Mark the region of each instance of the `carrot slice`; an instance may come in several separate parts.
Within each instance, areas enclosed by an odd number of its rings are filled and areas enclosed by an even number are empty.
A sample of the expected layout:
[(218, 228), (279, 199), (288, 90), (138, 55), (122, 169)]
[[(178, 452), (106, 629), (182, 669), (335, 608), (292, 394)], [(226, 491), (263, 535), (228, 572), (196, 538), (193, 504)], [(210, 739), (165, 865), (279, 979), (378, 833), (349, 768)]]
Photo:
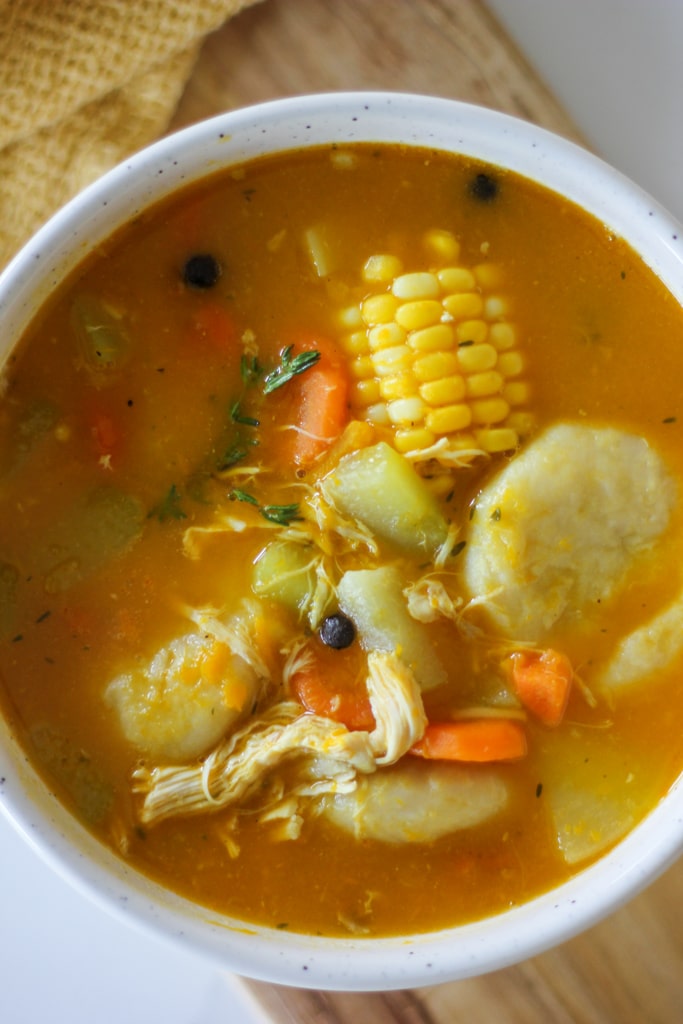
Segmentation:
[(517, 652), (510, 656), (511, 676), (516, 693), (523, 705), (544, 724), (553, 727), (560, 723), (567, 707), (573, 679), (573, 670), (568, 658), (563, 654), (552, 649), (548, 649), (541, 651), (525, 651)]
[(194, 312), (192, 320), (191, 340), (194, 345), (205, 346), (209, 349), (224, 355), (235, 355), (237, 351), (237, 329), (232, 315), (223, 305), (215, 301), (206, 301)]
[(290, 683), (294, 696), (308, 712), (339, 722), (351, 730), (359, 730), (372, 731), (375, 727), (375, 721), (368, 694), (363, 682), (353, 674), (336, 671), (327, 673), (325, 663), (317, 661), (305, 662), (294, 674)]
[(316, 336), (302, 340), (295, 348), (305, 351), (317, 350), (320, 354), (319, 361), (298, 378), (298, 406), (293, 458), (297, 466), (307, 469), (340, 436), (349, 419), (349, 377), (345, 362), (336, 347), (329, 339)]
[(410, 753), (427, 759), (469, 762), (486, 762), (518, 760), (527, 754), (526, 732), (520, 722), (511, 719), (483, 718), (446, 722), (429, 723), (421, 739), (411, 747)]

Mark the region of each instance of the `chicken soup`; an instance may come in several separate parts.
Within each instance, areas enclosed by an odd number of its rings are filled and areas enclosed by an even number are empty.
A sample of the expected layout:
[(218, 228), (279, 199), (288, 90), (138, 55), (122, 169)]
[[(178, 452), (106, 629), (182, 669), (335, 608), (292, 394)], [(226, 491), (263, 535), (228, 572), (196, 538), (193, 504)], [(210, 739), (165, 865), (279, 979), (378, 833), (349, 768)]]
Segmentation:
[(197, 903), (247, 922), (312, 934), (364, 937), (425, 932), (503, 912), (563, 882), (611, 848), (651, 810), (678, 777), (682, 764), (680, 677), (683, 666), (683, 534), (681, 525), (683, 311), (654, 275), (610, 230), (556, 195), (509, 172), (438, 152), (387, 145), (329, 146), (262, 159), (207, 179), (141, 214), (85, 260), (47, 302), (6, 364), (0, 414), (0, 673), (3, 710), (47, 784), (86, 826), (131, 866)]

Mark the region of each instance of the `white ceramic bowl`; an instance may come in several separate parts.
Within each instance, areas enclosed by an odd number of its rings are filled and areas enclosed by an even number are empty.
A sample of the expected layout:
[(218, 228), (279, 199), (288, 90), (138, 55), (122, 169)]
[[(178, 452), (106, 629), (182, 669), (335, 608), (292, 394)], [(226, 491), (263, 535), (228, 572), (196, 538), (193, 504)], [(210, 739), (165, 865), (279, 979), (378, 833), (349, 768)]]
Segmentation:
[[(0, 278), (1, 359), (5, 357), (47, 295), (90, 249), (145, 207), (206, 174), (264, 154), (330, 142), (383, 141), (461, 152), (510, 169), (559, 192), (586, 209), (627, 240), (683, 304), (683, 229), (649, 197), (610, 167), (576, 146), (524, 122), (485, 109), (444, 100), (400, 94), (351, 94), (300, 97), (236, 111), (191, 127), (148, 148), (99, 180), (58, 213), (14, 259)], [(493, 918), (438, 933), (379, 940), (322, 939), (249, 926), (219, 916), (178, 897), (135, 872), (92, 837), (59, 804), (33, 770), (5, 723), (0, 722), (0, 806), (17, 828), (58, 872), (109, 910), (182, 942), (235, 972), (292, 986), (342, 990), (377, 990), (434, 984), (487, 972), (533, 956), (587, 928), (638, 892), (674, 861), (683, 848), (683, 782), (679, 782), (653, 812), (609, 854), (552, 892)]]

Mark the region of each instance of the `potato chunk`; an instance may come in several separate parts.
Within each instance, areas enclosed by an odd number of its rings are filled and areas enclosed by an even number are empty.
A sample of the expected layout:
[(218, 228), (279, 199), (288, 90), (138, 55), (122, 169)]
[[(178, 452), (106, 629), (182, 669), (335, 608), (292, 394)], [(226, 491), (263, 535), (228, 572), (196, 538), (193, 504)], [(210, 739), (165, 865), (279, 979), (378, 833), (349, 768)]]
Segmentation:
[(354, 791), (326, 798), (323, 811), (331, 821), (360, 839), (370, 838), (389, 843), (428, 842), (452, 832), (473, 827), (502, 811), (508, 801), (508, 787), (499, 773), (479, 766), (475, 769), (460, 765), (445, 763), (424, 764), (408, 759), (391, 768), (360, 778)]
[(608, 599), (620, 589), (638, 557), (651, 548), (667, 527), (676, 498), (674, 483), (660, 456), (642, 438), (616, 429), (562, 424), (546, 431), (502, 470), (478, 495), (464, 558), (465, 581), (472, 597), (483, 597), (496, 626), (507, 635), (534, 641), (563, 616), (587, 613), (596, 603)]

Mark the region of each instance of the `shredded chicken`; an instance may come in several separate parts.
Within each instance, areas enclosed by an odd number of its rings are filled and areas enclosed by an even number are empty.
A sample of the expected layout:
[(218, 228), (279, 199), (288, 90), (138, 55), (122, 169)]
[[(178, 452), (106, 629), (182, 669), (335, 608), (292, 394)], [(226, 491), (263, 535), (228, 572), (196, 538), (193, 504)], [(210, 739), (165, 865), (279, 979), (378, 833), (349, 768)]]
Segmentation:
[[(279, 794), (276, 803), (290, 797), (310, 797), (353, 789), (357, 775), (373, 772), (376, 767), (394, 763), (422, 736), (426, 722), (420, 691), (413, 674), (396, 655), (385, 652), (372, 652), (368, 658), (368, 690), (376, 723), (373, 732), (349, 731), (345, 726), (323, 717), (302, 713), (301, 705), (292, 701), (281, 702), (222, 742), (199, 765), (143, 767), (134, 772), (134, 789), (144, 797), (139, 819), (147, 825), (172, 816), (220, 809), (247, 800), (268, 775), (285, 761), (298, 761), (298, 778), (290, 789)], [(308, 655), (305, 647), (299, 646), (291, 651), (285, 667), (285, 679)]]
[(423, 735), (427, 722), (420, 689), (413, 673), (394, 653), (373, 650), (368, 657), (368, 676), (367, 683), (370, 700), (377, 727), (369, 734), (369, 741), (378, 766), (393, 764)]
[(276, 705), (223, 742), (199, 764), (180, 766), (140, 767), (134, 774), (134, 790), (144, 797), (140, 815), (141, 822), (148, 825), (179, 814), (190, 814), (219, 809), (246, 800), (261, 782), (264, 775), (291, 758), (311, 760), (318, 756), (325, 757), (327, 774), (320, 788), (331, 792), (354, 783), (356, 771), (369, 772), (374, 771), (375, 763), (367, 732), (352, 732), (331, 720), (301, 713), (301, 707), (292, 701)]

